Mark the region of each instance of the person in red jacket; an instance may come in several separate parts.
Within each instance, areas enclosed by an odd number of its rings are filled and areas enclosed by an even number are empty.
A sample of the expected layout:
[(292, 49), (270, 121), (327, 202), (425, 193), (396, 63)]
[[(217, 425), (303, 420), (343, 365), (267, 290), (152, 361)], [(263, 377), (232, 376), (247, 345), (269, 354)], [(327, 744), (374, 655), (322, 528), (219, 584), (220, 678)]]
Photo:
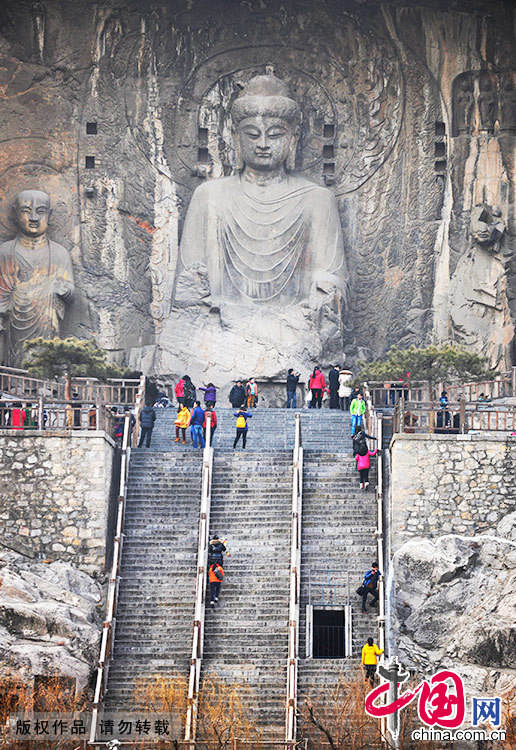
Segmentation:
[(175, 387), (175, 394), (179, 404), (183, 405), (184, 403), (184, 389), (185, 381), (182, 377), (178, 382)]
[(214, 562), (210, 565), (209, 570), (210, 596), (210, 607), (214, 608), (215, 602), (219, 602), (219, 597), (220, 587), (225, 574), (223, 568), (219, 563)]
[(322, 399), (323, 393), (328, 389), (323, 374), (320, 369), (316, 367), (310, 379), (310, 388), (312, 392), (312, 401), (311, 408), (321, 408), (322, 404)]
[(211, 407), (207, 407), (205, 410), (205, 414), (203, 424), (203, 434), (206, 442), (206, 428), (207, 418), (206, 416), (209, 412), (211, 415), (211, 441), (210, 445), (213, 445), (213, 441), (215, 432), (217, 427), (217, 416), (215, 410)]
[(13, 406), (11, 417), (11, 428), (14, 429), (20, 430), (24, 429), (24, 427), (27, 417), (26, 412), (23, 408), (23, 404), (19, 402), (15, 402)]

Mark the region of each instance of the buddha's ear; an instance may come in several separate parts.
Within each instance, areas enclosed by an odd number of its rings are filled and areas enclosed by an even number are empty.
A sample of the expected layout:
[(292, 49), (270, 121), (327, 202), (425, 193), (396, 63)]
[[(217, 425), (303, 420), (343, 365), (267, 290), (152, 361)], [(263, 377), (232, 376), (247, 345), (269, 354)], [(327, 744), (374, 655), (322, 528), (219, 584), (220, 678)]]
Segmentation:
[(244, 163), (242, 155), (240, 136), (239, 131), (234, 127), (232, 128), (233, 136), (233, 143), (235, 154), (235, 167), (236, 171), (242, 171), (244, 167)]
[(285, 166), (288, 172), (292, 172), (295, 170), (296, 162), (296, 157), (297, 147), (299, 139), (300, 133), (299, 129), (297, 128), (292, 135), (290, 144), (286, 159)]

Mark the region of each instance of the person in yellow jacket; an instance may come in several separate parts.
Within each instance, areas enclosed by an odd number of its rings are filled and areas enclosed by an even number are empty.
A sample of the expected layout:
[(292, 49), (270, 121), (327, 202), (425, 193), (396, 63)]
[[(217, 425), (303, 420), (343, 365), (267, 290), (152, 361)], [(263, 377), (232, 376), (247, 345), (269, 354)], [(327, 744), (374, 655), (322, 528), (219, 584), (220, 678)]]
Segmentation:
[(179, 433), (181, 428), (183, 437), (182, 444), (186, 444), (186, 428), (188, 424), (190, 417), (190, 412), (186, 406), (180, 404), (177, 417), (175, 421), (176, 431), (176, 435), (175, 442), (180, 442), (180, 437)]
[(362, 652), (362, 667), (365, 668), (365, 679), (369, 679), (372, 685), (374, 683), (374, 678), (376, 671), (377, 661), (377, 657), (383, 653), (383, 649), (381, 649), (373, 642), (373, 638), (369, 638), (367, 642), (363, 647)]

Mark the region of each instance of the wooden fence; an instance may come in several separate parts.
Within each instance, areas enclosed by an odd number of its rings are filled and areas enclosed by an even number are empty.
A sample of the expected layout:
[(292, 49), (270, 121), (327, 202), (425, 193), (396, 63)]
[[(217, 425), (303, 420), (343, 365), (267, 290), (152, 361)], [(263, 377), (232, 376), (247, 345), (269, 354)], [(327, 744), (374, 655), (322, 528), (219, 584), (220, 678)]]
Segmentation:
[[(0, 367), (0, 394), (4, 393), (24, 401), (34, 401), (40, 398), (63, 400), (67, 398), (66, 385), (63, 381), (53, 380), (44, 380), (30, 376), (27, 371), (8, 367)], [(72, 378), (71, 392), (77, 394), (77, 400), (81, 402), (103, 402), (109, 404), (135, 405), (141, 379), (107, 379), (105, 383), (95, 378), (86, 378), (78, 377)]]
[(450, 402), (444, 407), (435, 402), (422, 403), (406, 402), (402, 399), (394, 410), (394, 433), (423, 433), (428, 432), (445, 434), (492, 431), (510, 433), (516, 431), (516, 405), (492, 405), (483, 403), (467, 402), (464, 398), (457, 402)]

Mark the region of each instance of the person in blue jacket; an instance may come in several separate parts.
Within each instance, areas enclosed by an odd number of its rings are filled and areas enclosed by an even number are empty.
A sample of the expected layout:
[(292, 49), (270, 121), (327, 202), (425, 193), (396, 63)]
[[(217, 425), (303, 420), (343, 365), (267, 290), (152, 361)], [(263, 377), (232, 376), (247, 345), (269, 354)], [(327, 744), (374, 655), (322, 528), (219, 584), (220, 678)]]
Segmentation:
[(362, 612), (366, 613), (366, 603), (368, 594), (371, 594), (372, 599), (369, 605), (371, 608), (375, 606), (379, 597), (379, 593), (377, 588), (378, 580), (381, 574), (377, 562), (373, 562), (371, 569), (366, 572), (364, 578), (362, 586), (363, 586), (362, 599)]
[(201, 408), (200, 401), (196, 400), (195, 403), (195, 408), (192, 410), (188, 424), (190, 428), (193, 445), (195, 449), (201, 445), (203, 449), (205, 446), (205, 442), (203, 434), (203, 424), (205, 416), (205, 411)]

